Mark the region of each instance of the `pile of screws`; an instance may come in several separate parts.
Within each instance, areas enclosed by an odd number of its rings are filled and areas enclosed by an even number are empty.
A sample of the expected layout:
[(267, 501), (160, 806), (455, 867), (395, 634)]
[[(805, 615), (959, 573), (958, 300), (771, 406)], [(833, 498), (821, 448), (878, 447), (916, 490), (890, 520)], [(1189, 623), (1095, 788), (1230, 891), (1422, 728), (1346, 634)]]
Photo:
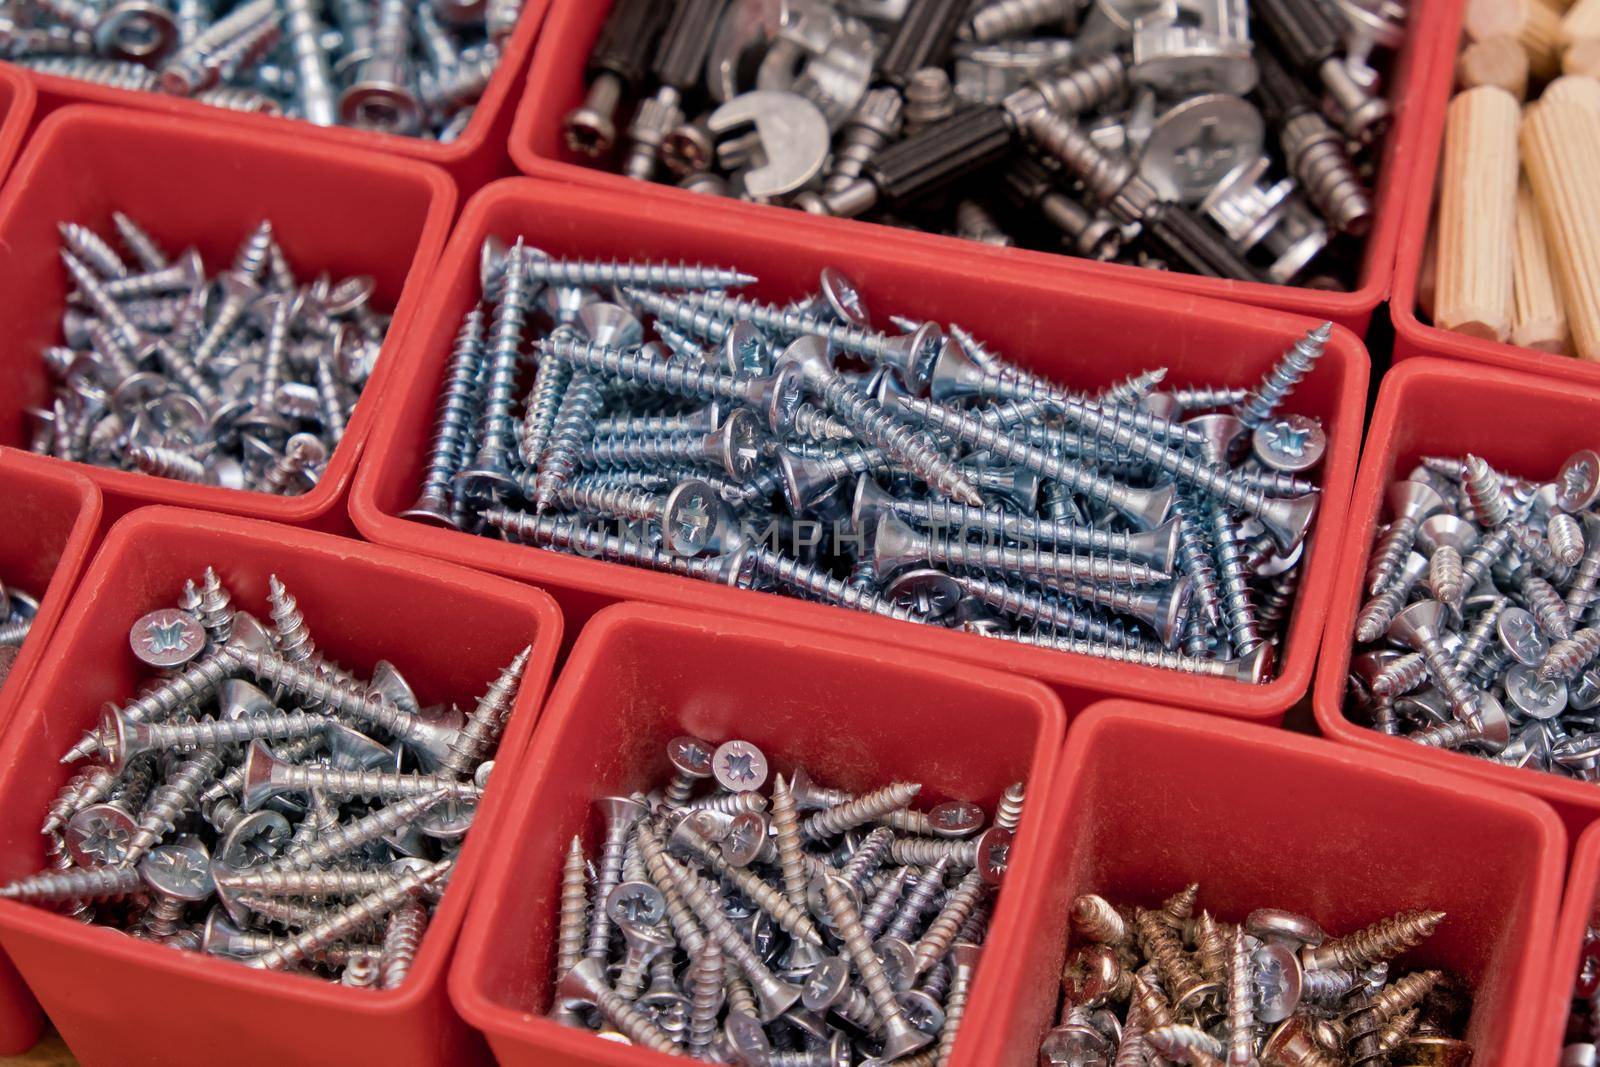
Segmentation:
[(320, 974), (354, 987), (392, 988), (403, 982), (473, 817), (528, 654), (518, 654), (465, 716), (454, 707), (422, 707), (398, 670), (381, 660), (370, 681), (356, 677), (319, 653), (295, 599), (275, 577), (270, 582), (271, 629), (238, 610), (213, 569), (188, 583), (176, 608), (155, 610), (135, 623), (129, 635), (134, 655), (160, 673), (127, 705), (108, 705), (102, 720), (63, 759), (64, 764), (94, 756), (98, 763), (72, 778), (53, 799), (42, 826), (50, 869), (0, 887), (0, 897), (54, 907), (82, 921), (114, 926), (138, 938), (244, 962), (253, 968)]
[(1572, 1010), (1567, 1031), (1567, 1043), (1561, 1063), (1562, 1067), (1596, 1067), (1600, 1062), (1600, 999), (1600, 929), (1591, 926), (1586, 930), (1577, 979), (1574, 988)]
[(1566, 460), (1552, 483), (1536, 482), (1497, 471), (1479, 457), (1429, 457), (1388, 490), (1389, 523), (1378, 539), (1365, 577), (1371, 598), (1357, 617), (1348, 692), (1350, 708), (1382, 733), (1406, 737), (1428, 747), (1465, 750), (1511, 766), (1528, 767), (1600, 782), (1600, 632), (1594, 613), (1600, 574), (1600, 454), (1584, 449)]
[[(667, 746), (674, 777), (654, 794), (604, 798), (596, 803), (604, 822), (603, 847), (592, 866), (574, 836), (563, 871), (552, 1018), (574, 1027), (604, 1028), (644, 1048), (713, 1062), (798, 1067), (843, 1067), (864, 1061), (933, 1067), (949, 1061), (986, 931), (990, 891), (1002, 881), (1025, 796), (1021, 782), (1006, 789), (990, 826), (981, 807), (964, 801), (946, 801), (925, 812), (909, 808), (922, 786), (900, 781), (858, 796), (817, 784), (799, 767), (774, 777), (770, 798), (760, 793), (768, 777), (769, 761), (755, 745), (736, 739), (717, 746), (694, 737), (678, 737)], [(713, 779), (717, 789), (696, 797), (699, 782)]]
[(1084, 943), (1071, 955), (1063, 975), (1064, 1000), (1060, 1024), (1046, 1035), (1040, 1051), (1040, 1067), (1083, 1067), (1170, 1062), (1206, 1067), (1259, 1064), (1263, 1067), (1325, 1067), (1403, 1063), (1465, 1065), (1471, 1060), (1472, 1046), (1460, 1039), (1471, 1004), (1463, 982), (1435, 969), (1394, 976), (1393, 960), (1431, 936), (1445, 917), (1442, 912), (1403, 912), (1333, 940), (1310, 918), (1274, 909), (1255, 910), (1240, 927), (1194, 911), (1200, 887), (1191, 885), (1156, 909), (1116, 906), (1093, 893), (1077, 897), (1071, 912), (1072, 931)]
[(16, 587), (0, 582), (0, 688), (4, 685), (23, 644), (29, 633), (38, 608), (37, 600)]
[[(632, 179), (674, 181), (685, 188), (842, 217), (859, 217), (982, 241), (1228, 278), (1339, 289), (1353, 285), (1373, 211), (1368, 185), (1390, 109), (1381, 96), (1373, 52), (1402, 44), (1406, 11), (1400, 0), (998, 0), (975, 7), (966, 0), (817, 0), (783, 4), (744, 0), (616, 0), (588, 61), (588, 97), (563, 123), (569, 149), (602, 162), (615, 151), (618, 169)], [(639, 101), (624, 136), (617, 136), (627, 102)]]
[(121, 242), (137, 265), (130, 268), (111, 245), (84, 226), (63, 222), (61, 258), (75, 287), (61, 322), (66, 345), (47, 348), (42, 355), (59, 384), (50, 410), (35, 410), (34, 452), (198, 484), (299, 496), (315, 486), (367, 381), (388, 327), (388, 317), (371, 306), (374, 279), (358, 275), (333, 283), (326, 274), (300, 285), (265, 220), (245, 239), (230, 268), (211, 282), (194, 248), (173, 259), (133, 220), (118, 212), (113, 215)]
[[(1327, 438), (1318, 420), (1278, 409), (1325, 349), (1328, 325), (1296, 341), (1255, 388), (1199, 387), (1157, 392), (1164, 369), (1133, 376), (1092, 398), (1065, 390), (995, 354), (960, 328), (903, 320), (903, 334), (875, 332), (856, 288), (836, 270), (823, 270), (821, 293), (787, 308), (724, 294), (751, 277), (711, 267), (559, 260), (490, 238), (483, 248), (482, 305), (465, 315), (448, 368), (419, 500), (404, 516), (546, 548), (747, 588), (769, 589), (901, 620), (950, 626), (1024, 644), (1252, 683), (1267, 679), (1292, 606), (1303, 547), (1320, 495), (1305, 475), (1321, 461)], [(656, 325), (651, 343), (636, 312), (598, 299), (590, 286), (611, 288)], [(527, 334), (537, 313), (546, 319), (530, 360)]]
[(521, 14), (522, 0), (327, 0), (252, 0), (214, 5), (203, 0), (120, 0), (114, 3), (58, 2), (9, 6), (0, 26), (0, 58), (48, 75), (63, 76), (114, 88), (171, 94), (230, 110), (293, 117), (324, 127), (342, 126), (448, 142), (457, 139), (469, 124)]

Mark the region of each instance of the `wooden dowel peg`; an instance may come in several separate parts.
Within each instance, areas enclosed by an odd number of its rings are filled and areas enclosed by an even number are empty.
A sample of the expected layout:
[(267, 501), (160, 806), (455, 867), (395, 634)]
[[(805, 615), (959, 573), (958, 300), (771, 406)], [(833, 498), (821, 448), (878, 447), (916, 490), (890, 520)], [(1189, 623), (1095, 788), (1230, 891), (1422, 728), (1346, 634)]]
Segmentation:
[(1523, 182), (1518, 188), (1516, 210), (1516, 240), (1514, 258), (1514, 303), (1511, 342), (1519, 346), (1555, 354), (1570, 353), (1568, 321), (1541, 216), (1531, 188)]
[(1468, 0), (1463, 17), (1463, 26), (1470, 40), (1482, 41), (1507, 35), (1518, 40), (1527, 55), (1533, 77), (1542, 81), (1556, 76), (1560, 68), (1561, 51), (1558, 41), (1562, 19), (1558, 13), (1540, 0)]
[(1503, 341), (1509, 338), (1513, 303), (1513, 257), (1518, 166), (1517, 144), (1520, 109), (1517, 99), (1503, 89), (1485, 86), (1459, 93), (1447, 109), (1439, 217), (1439, 255), (1435, 321), (1440, 327), (1473, 336)]
[(1600, 119), (1588, 106), (1564, 93), (1552, 99), (1548, 95), (1529, 111), (1520, 131), (1524, 166), (1540, 210), (1565, 304), (1576, 354), (1585, 360), (1600, 360), (1600, 200), (1593, 195), (1596, 176), (1600, 174)]
[(1520, 100), (1526, 99), (1529, 77), (1529, 64), (1527, 55), (1515, 37), (1493, 37), (1469, 44), (1461, 53), (1457, 61), (1456, 75), (1458, 84), (1463, 90), (1487, 85), (1504, 89)]

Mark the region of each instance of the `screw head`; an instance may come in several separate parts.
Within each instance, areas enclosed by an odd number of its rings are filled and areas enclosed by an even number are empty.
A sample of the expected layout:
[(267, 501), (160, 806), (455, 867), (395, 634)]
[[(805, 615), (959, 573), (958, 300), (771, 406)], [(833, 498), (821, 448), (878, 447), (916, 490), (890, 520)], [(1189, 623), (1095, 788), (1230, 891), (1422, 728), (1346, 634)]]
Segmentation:
[(958, 581), (950, 574), (934, 568), (920, 568), (897, 575), (885, 589), (885, 596), (897, 606), (917, 613), (932, 621), (946, 618), (962, 601), (964, 592)]
[(643, 339), (643, 326), (633, 312), (615, 303), (596, 302), (585, 305), (578, 313), (578, 325), (594, 343), (613, 348), (629, 348), (640, 344)]
[(1557, 503), (1566, 512), (1575, 514), (1590, 508), (1600, 497), (1600, 454), (1587, 448), (1572, 454), (1563, 464), (1555, 479), (1558, 488)]
[(1283, 472), (1296, 473), (1312, 469), (1319, 464), (1325, 455), (1327, 444), (1326, 432), (1318, 420), (1298, 414), (1290, 414), (1258, 426), (1252, 436), (1252, 448), (1255, 455), (1269, 468)]
[(194, 845), (168, 844), (155, 847), (140, 863), (139, 872), (149, 886), (163, 896), (190, 903), (200, 902), (210, 897), (215, 889), (209, 857), (203, 848)]
[(1506, 607), (1496, 619), (1496, 635), (1503, 648), (1520, 664), (1527, 666), (1538, 666), (1548, 653), (1548, 643), (1532, 614), (1519, 607)]
[(713, 756), (713, 773), (719, 785), (731, 792), (743, 792), (759, 790), (766, 782), (769, 771), (767, 760), (761, 750), (751, 743), (740, 740), (731, 740), (719, 746)]
[(732, 817), (721, 845), (723, 856), (734, 867), (745, 867), (756, 860), (767, 842), (770, 824), (766, 817), (757, 813), (742, 813)]
[(720, 462), (723, 468), (731, 477), (742, 481), (754, 475), (762, 463), (769, 439), (758, 417), (747, 408), (738, 408), (731, 411), (723, 424), (715, 433)]
[(1315, 921), (1297, 914), (1277, 909), (1258, 909), (1246, 917), (1245, 932), (1268, 944), (1282, 943), (1294, 947), (1321, 945), (1326, 939), (1325, 933)]
[(1271, 1024), (1280, 1022), (1294, 1014), (1301, 1000), (1303, 980), (1302, 966), (1294, 949), (1281, 941), (1264, 945), (1256, 950), (1251, 957), (1253, 995), (1256, 1015), (1260, 1022)]
[(710, 485), (701, 481), (692, 480), (679, 483), (667, 496), (661, 524), (670, 551), (683, 556), (693, 556), (708, 552), (720, 554), (740, 544), (743, 538), (739, 520), (731, 508)]
[(1014, 836), (1012, 832), (1000, 827), (990, 827), (977, 840), (977, 852), (978, 868), (985, 883), (991, 885), (999, 885), (1008, 869), (1012, 844)]
[(947, 838), (957, 838), (964, 837), (982, 828), (986, 817), (983, 808), (969, 802), (956, 800), (942, 803), (932, 808), (928, 814), (935, 835)]
[(773, 354), (763, 335), (748, 321), (740, 321), (730, 327), (721, 347), (724, 366), (728, 373), (740, 378), (761, 377), (773, 372)]
[(607, 897), (605, 908), (607, 917), (619, 926), (630, 924), (635, 926), (650, 927), (661, 923), (666, 917), (666, 899), (659, 889), (651, 883), (639, 881), (625, 881), (616, 886)]
[(244, 870), (270, 862), (286, 847), (292, 837), (292, 830), (287, 820), (281, 814), (271, 811), (259, 811), (244, 816), (223, 840), (218, 849), (217, 862), (233, 870)]
[(848, 963), (841, 957), (830, 957), (819, 962), (807, 977), (802, 989), (802, 1003), (807, 1010), (819, 1013), (824, 1012), (838, 1000), (848, 985), (850, 969)]
[(1568, 687), (1562, 680), (1541, 681), (1535, 668), (1520, 663), (1506, 672), (1503, 680), (1507, 699), (1521, 715), (1540, 721), (1555, 719), (1562, 715), (1568, 708)]
[(341, 770), (380, 770), (394, 763), (396, 754), (394, 750), (376, 741), (352, 727), (337, 721), (332, 721), (326, 725), (323, 732), (327, 742), (331, 766)]
[(179, 667), (191, 661), (204, 650), (207, 640), (207, 633), (194, 616), (181, 610), (168, 608), (149, 612), (135, 622), (129, 633), (129, 642), (136, 657), (146, 664), (160, 668)]
[(684, 735), (673, 738), (667, 745), (667, 758), (677, 772), (689, 778), (698, 780), (710, 777), (712, 773), (713, 745), (696, 737)]
[(88, 807), (76, 813), (68, 822), (65, 834), (67, 849), (74, 863), (81, 867), (90, 868), (118, 864), (124, 861), (130, 839), (137, 830), (137, 822), (129, 813), (117, 805), (103, 803)]

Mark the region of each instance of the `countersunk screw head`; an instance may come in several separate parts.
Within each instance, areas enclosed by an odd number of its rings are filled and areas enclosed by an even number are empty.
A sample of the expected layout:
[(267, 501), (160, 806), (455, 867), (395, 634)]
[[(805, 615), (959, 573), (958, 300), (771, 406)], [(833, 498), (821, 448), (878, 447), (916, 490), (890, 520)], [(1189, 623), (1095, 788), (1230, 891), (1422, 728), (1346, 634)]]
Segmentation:
[(156, 847), (140, 862), (139, 870), (146, 883), (162, 896), (190, 903), (203, 901), (213, 895), (215, 888), (210, 867), (210, 859), (203, 849), (189, 845), (169, 844)]
[(76, 813), (67, 824), (65, 837), (69, 855), (78, 866), (89, 868), (119, 864), (123, 861), (130, 840), (138, 827), (137, 821), (126, 811), (117, 805), (101, 803), (88, 807)]
[(619, 926), (630, 924), (647, 927), (661, 923), (666, 918), (666, 899), (659, 889), (647, 882), (630, 881), (620, 883), (608, 896), (605, 907), (608, 917)]
[(732, 509), (708, 483), (692, 480), (680, 483), (669, 493), (665, 503), (661, 525), (670, 551), (683, 556), (696, 556), (708, 551), (720, 553), (732, 547), (741, 540), (739, 521)]
[(288, 822), (281, 814), (271, 811), (258, 811), (245, 816), (237, 823), (219, 845), (216, 862), (233, 870), (244, 870), (272, 861), (288, 844), (293, 833)]
[[(954, 576), (935, 568), (922, 568), (904, 572), (893, 579), (885, 589), (885, 596), (894, 604), (918, 612), (931, 621), (947, 618), (963, 600), (964, 592)], [(863, 484), (871, 484), (869, 480), (863, 479)]]
[(767, 780), (769, 768), (764, 754), (754, 745), (742, 740), (731, 740), (718, 747), (713, 757), (714, 774), (719, 785), (731, 792), (743, 792), (759, 790)]
[(207, 633), (196, 618), (187, 612), (168, 608), (149, 612), (136, 621), (130, 631), (129, 640), (135, 656), (144, 663), (160, 668), (178, 667), (191, 661), (204, 650), (207, 640)]
[(1303, 415), (1291, 414), (1265, 422), (1256, 428), (1252, 436), (1252, 447), (1255, 455), (1269, 468), (1292, 473), (1306, 471), (1318, 465), (1325, 454), (1327, 445), (1326, 432), (1319, 421)]
[(1002, 827), (991, 827), (976, 839), (978, 868), (985, 883), (991, 885), (999, 885), (1008, 869), (1014, 834)]
[(932, 808), (928, 814), (935, 835), (950, 838), (960, 838), (976, 831), (982, 827), (986, 817), (983, 808), (970, 802), (957, 800), (944, 802)]
[(1496, 634), (1502, 646), (1519, 663), (1526, 666), (1539, 666), (1548, 652), (1548, 643), (1532, 614), (1520, 607), (1509, 607), (1503, 610), (1496, 621)]
[(713, 749), (708, 743), (692, 736), (679, 736), (672, 739), (667, 746), (667, 758), (676, 771), (686, 777), (698, 780), (708, 778), (712, 775), (712, 763)]

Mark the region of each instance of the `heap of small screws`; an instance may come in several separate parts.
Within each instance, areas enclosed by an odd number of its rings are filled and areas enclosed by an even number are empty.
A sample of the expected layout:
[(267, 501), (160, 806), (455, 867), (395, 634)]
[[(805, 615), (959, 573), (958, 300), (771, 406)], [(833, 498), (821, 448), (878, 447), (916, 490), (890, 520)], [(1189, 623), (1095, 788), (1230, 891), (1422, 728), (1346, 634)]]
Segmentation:
[(1600, 779), (1600, 626), (1595, 615), (1600, 566), (1600, 454), (1585, 449), (1569, 457), (1550, 482), (1533, 481), (1497, 470), (1480, 457), (1428, 457), (1388, 489), (1389, 524), (1381, 531), (1365, 575), (1370, 598), (1356, 620), (1348, 693), (1349, 709), (1384, 734), (1403, 736), (1424, 746), (1465, 751), (1512, 766), (1535, 768), (1592, 782)]
[(1257, 910), (1238, 926), (1195, 911), (1199, 887), (1191, 885), (1154, 909), (1117, 906), (1092, 893), (1074, 900), (1070, 925), (1078, 943), (1063, 971), (1063, 1005), (1059, 1024), (1047, 1034), (1040, 1049), (1040, 1067), (1105, 1067), (1167, 1062), (1205, 1067), (1386, 1067), (1390, 1064), (1469, 1064), (1473, 1048), (1461, 1039), (1471, 999), (1462, 980), (1435, 969), (1400, 973), (1393, 960), (1430, 938), (1445, 916), (1437, 911), (1406, 911), (1331, 940), (1313, 919), (1276, 909)]
[[(562, 875), (552, 1018), (657, 1051), (713, 1062), (782, 1067), (848, 1067), (852, 1062), (937, 1067), (949, 1061), (980, 955), (992, 892), (1002, 880), (1024, 799), (1022, 782), (1007, 788), (990, 825), (981, 806), (950, 800), (923, 812), (910, 807), (922, 786), (900, 781), (857, 796), (818, 784), (800, 766), (773, 777), (770, 797), (762, 794), (770, 764), (759, 748), (741, 739), (718, 744), (681, 736), (667, 746), (673, 777), (660, 791), (598, 800), (604, 837), (596, 861), (587, 861), (581, 838), (573, 837)], [(707, 780), (715, 790), (695, 795)]]
[(976, 240), (1219, 277), (1345, 290), (1354, 283), (1374, 208), (1369, 188), (1390, 112), (1374, 62), (1405, 40), (1406, 4), (1392, 0), (1133, 0), (818, 0), (751, 13), (747, 5), (716, 0), (614, 0), (586, 65), (587, 96), (562, 124), (569, 151), (635, 179), (671, 182), (688, 189), (840, 217), (858, 217)]
[(38, 606), (37, 600), (20, 589), (0, 581), (0, 687), (4, 686), (23, 643), (29, 634)]
[(164, 93), (235, 111), (294, 117), (322, 127), (342, 126), (450, 143), (466, 129), (520, 18), (523, 0), (251, 0), (216, 4), (199, 0), (121, 0), (112, 4), (54, 0), (50, 3), (10, 5), (0, 23), (0, 57), (46, 75), (62, 76), (118, 89)]
[[(901, 334), (875, 332), (860, 293), (838, 270), (823, 270), (820, 293), (785, 307), (717, 292), (754, 280), (736, 271), (700, 266), (560, 260), (491, 238), (483, 245), (482, 304), (465, 315), (450, 359), (419, 498), (404, 516), (522, 543), (752, 589), (773, 590), (901, 620), (949, 626), (1024, 644), (1252, 683), (1268, 678), (1289, 617), (1319, 490), (1306, 476), (1322, 459), (1327, 439), (1319, 420), (1278, 410), (1325, 349), (1329, 325), (1298, 338), (1253, 389), (1198, 386), (1158, 392), (1164, 369), (1138, 374), (1093, 397), (1067, 391), (1005, 359), (959, 328), (899, 319)], [(614, 289), (631, 308), (601, 300), (591, 287)], [(645, 341), (644, 315), (660, 340)]]
[(58, 383), (50, 410), (36, 409), (32, 450), (61, 458), (200, 484), (289, 496), (305, 493), (316, 485), (369, 376), (388, 327), (388, 317), (372, 306), (373, 278), (358, 275), (334, 282), (325, 274), (301, 285), (279, 247), (270, 222), (263, 221), (242, 244), (228, 270), (209, 280), (196, 249), (172, 258), (131, 218), (116, 212), (115, 226), (134, 267), (93, 230), (63, 222), (61, 257), (74, 288), (61, 322), (65, 344), (46, 348), (42, 356)]
[(49, 868), (0, 888), (0, 898), (33, 903), (149, 941), (243, 962), (253, 968), (317, 974), (353, 987), (394, 988), (404, 980), (469, 829), (529, 652), (521, 652), (491, 683), (466, 716), (453, 706), (422, 707), (397, 668), (381, 660), (369, 680), (357, 677), (320, 654), (294, 596), (274, 577), (270, 583), (271, 628), (232, 606), (231, 594), (209, 567), (201, 579), (187, 583), (176, 607), (155, 610), (134, 623), (129, 638), (134, 655), (159, 673), (126, 705), (108, 705), (101, 720), (61, 761), (97, 760), (58, 791), (41, 825)]
[(1596, 1067), (1600, 1062), (1600, 1052), (1596, 1051), (1600, 1043), (1600, 930), (1592, 926), (1586, 929), (1578, 974), (1573, 993), (1573, 1001), (1561, 1067)]

